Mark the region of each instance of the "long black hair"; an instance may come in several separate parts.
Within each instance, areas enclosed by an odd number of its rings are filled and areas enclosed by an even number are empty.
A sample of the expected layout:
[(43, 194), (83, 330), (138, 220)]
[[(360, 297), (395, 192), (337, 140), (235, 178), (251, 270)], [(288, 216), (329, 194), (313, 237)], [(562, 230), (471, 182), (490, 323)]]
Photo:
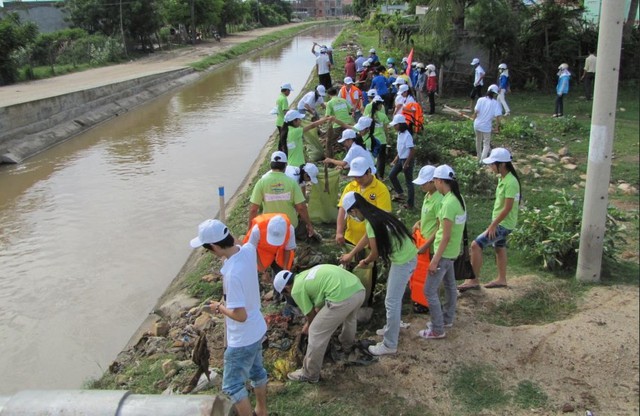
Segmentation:
[(356, 203), (350, 208), (358, 208), (365, 218), (370, 224), (374, 231), (378, 253), (385, 261), (389, 261), (389, 257), (393, 250), (393, 240), (395, 240), (397, 247), (401, 246), (406, 238), (413, 241), (413, 237), (405, 225), (395, 216), (373, 205), (358, 193), (354, 193)]
[(466, 209), (464, 201), (460, 192), (459, 185), (454, 175), (449, 179), (441, 179), (443, 180), (448, 184), (451, 190), (451, 191), (458, 200), (462, 207), (466, 213)]
[(400, 123), (396, 124), (398, 125), (399, 132), (402, 132), (409, 131), (410, 134), (413, 135), (413, 130), (412, 126), (406, 123)]
[(513, 166), (512, 162), (496, 162), (496, 164), (503, 163), (504, 163), (506, 168), (516, 179), (518, 183), (520, 192), (520, 197), (519, 204), (522, 204), (523, 197), (522, 188), (521, 182), (517, 173), (514, 166)]

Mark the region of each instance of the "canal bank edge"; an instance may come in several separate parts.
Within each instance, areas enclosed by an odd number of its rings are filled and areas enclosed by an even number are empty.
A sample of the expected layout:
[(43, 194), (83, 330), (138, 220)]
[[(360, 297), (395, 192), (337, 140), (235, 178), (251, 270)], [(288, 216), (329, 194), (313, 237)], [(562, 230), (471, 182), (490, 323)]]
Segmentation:
[[(189, 274), (196, 270), (204, 252), (199, 249), (195, 249), (191, 253), (178, 273), (165, 290), (151, 312), (134, 333), (121, 352), (125, 351), (135, 346), (145, 334), (151, 333), (156, 323), (176, 313), (199, 305), (202, 301), (188, 295), (182, 284)], [(239, 200), (246, 195), (250, 184), (256, 179), (261, 168), (267, 165), (270, 153), (274, 150), (278, 139), (277, 129), (269, 137), (235, 192), (225, 204), (225, 210), (228, 216), (236, 209)], [(314, 84), (315, 72), (313, 69), (300, 91), (305, 91)], [(292, 104), (296, 104), (304, 94), (300, 94)], [(214, 218), (219, 218), (219, 211)]]
[[(127, 112), (160, 96), (192, 82), (224, 65), (231, 63), (241, 55), (231, 57), (222, 62), (211, 66), (200, 72), (191, 67), (187, 67), (70, 93), (0, 108), (0, 163), (17, 164), (100, 124)], [(294, 29), (290, 28), (268, 35), (264, 35), (219, 52), (211, 56), (226, 54), (235, 47), (286, 32), (283, 36), (252, 49), (251, 53), (273, 46), (302, 32), (310, 30), (322, 23), (311, 23)]]

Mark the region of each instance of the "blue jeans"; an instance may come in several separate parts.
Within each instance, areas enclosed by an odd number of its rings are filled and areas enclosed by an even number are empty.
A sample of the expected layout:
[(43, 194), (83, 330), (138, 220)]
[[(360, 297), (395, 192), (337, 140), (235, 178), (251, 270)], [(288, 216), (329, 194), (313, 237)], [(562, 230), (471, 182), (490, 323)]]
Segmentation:
[[(457, 301), (457, 288), (454, 270), (454, 260), (450, 259), (441, 258), (438, 264), (438, 268), (435, 273), (430, 273), (425, 284), (424, 291), (429, 304), (429, 312), (431, 316), (432, 330), (440, 335), (444, 332), (444, 324), (452, 324), (455, 318), (456, 305)], [(445, 292), (445, 302), (444, 313), (439, 297), (438, 291), (439, 287), (442, 282), (444, 282)]]
[(500, 225), (497, 226), (495, 236), (491, 240), (484, 232), (476, 237), (475, 241), (481, 249), (484, 249), (487, 245), (491, 245), (496, 248), (503, 248), (507, 247), (507, 237), (512, 231)]
[(403, 264), (392, 263), (389, 272), (387, 284), (387, 291), (385, 299), (386, 317), (386, 323), (383, 341), (385, 346), (393, 349), (397, 349), (400, 327), (402, 303), (402, 299), (408, 282), (416, 267), (417, 261), (416, 256), (413, 259)]
[(230, 396), (232, 403), (235, 404), (248, 397), (248, 393), (245, 387), (246, 380), (251, 380), (251, 384), (254, 388), (266, 385), (267, 381), (267, 373), (263, 366), (262, 347), (262, 339), (255, 343), (242, 347), (227, 347), (224, 354), (224, 365), (222, 389), (224, 393)]
[(399, 194), (403, 193), (402, 187), (397, 177), (401, 171), (404, 173), (405, 181), (407, 188), (408, 197), (407, 202), (407, 206), (414, 207), (414, 196), (413, 173), (414, 161), (412, 160), (407, 169), (403, 169), (403, 166), (406, 160), (407, 159), (399, 159), (397, 163), (393, 166), (391, 171), (389, 175), (389, 178), (392, 184), (394, 191)]

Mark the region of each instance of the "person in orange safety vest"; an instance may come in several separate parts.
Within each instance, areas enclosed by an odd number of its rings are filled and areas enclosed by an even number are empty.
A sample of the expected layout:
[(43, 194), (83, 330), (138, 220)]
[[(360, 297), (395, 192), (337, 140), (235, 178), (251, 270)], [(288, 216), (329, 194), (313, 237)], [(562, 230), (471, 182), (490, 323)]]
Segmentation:
[(251, 226), (244, 238), (243, 244), (249, 242), (256, 247), (257, 253), (257, 266), (259, 272), (263, 272), (270, 268), (275, 273), (285, 269), (290, 270), (292, 266), (294, 257), (294, 251), (296, 247), (295, 236), (295, 229), (286, 215), (282, 213), (267, 213), (255, 217), (251, 222)]
[(359, 88), (354, 85), (354, 82), (351, 77), (344, 77), (344, 84), (341, 88), (339, 92), (339, 96), (344, 99), (348, 101), (351, 105), (353, 113), (351, 114), (356, 122), (362, 114), (363, 108), (363, 97), (362, 92)]

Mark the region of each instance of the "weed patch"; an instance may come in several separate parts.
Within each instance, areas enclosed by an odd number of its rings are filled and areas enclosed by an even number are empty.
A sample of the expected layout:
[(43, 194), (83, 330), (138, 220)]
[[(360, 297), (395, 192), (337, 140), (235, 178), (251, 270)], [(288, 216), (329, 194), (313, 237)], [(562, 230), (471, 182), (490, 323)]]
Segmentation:
[(546, 406), (548, 397), (538, 384), (525, 379), (519, 383), (516, 389), (513, 400), (519, 407), (524, 409), (541, 408)]
[(472, 364), (462, 364), (454, 369), (449, 381), (449, 386), (452, 391), (452, 396), (463, 408), (467, 414), (473, 414), (486, 409), (502, 406), (509, 402), (509, 395), (503, 389), (499, 375), (494, 368), (485, 364), (476, 363)]

